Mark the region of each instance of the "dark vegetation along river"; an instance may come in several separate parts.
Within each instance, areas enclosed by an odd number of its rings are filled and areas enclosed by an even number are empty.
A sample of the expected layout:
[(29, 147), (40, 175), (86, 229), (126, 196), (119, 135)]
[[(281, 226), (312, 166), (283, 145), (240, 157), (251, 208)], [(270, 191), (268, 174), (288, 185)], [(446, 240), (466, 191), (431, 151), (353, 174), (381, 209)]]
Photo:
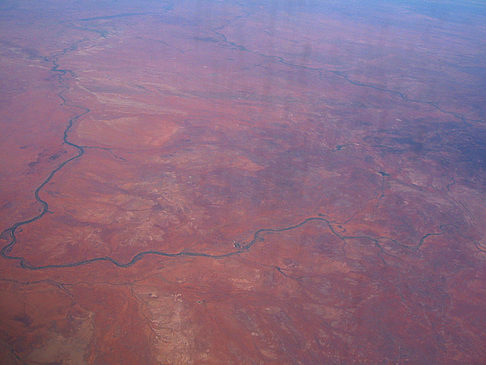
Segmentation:
[(150, 1), (42, 2), (6, 1), (0, 4), (0, 77), (1, 169), (0, 354), (7, 364), (188, 364), (192, 363), (359, 364), (478, 364), (485, 360), (486, 234), (485, 222), (486, 152), (485, 106), (486, 6), (481, 2), (396, 2), (271, 1)]

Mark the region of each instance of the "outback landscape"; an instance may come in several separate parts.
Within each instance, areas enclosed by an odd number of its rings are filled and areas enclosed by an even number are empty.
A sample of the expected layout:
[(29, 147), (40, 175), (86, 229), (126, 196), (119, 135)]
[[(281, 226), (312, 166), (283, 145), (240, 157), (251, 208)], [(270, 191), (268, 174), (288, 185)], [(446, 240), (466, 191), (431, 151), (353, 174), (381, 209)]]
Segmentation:
[(483, 2), (285, 1), (40, 1), (6, 1), (0, 2), (0, 232), (0, 357), (3, 364), (483, 364), (486, 360), (486, 6)]

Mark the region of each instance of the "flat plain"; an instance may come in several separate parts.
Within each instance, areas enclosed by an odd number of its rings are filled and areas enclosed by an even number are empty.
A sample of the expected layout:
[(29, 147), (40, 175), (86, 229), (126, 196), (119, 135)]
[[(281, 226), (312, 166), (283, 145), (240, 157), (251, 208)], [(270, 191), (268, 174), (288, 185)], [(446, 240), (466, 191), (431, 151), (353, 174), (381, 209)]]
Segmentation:
[(123, 1), (3, 1), (0, 5), (0, 239), (0, 358), (7, 364), (477, 364), (486, 362), (486, 47), (486, 6), (480, 2), (345, 2)]

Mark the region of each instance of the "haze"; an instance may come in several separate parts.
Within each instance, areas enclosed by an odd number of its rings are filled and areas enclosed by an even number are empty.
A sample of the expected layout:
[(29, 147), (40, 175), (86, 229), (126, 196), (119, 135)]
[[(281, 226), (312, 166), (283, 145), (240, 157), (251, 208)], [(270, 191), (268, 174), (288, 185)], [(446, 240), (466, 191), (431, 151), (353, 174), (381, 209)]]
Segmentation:
[(120, 1), (5, 1), (0, 2), (0, 256), (0, 357), (4, 364), (478, 364), (486, 362), (486, 72), (486, 4), (482, 1)]

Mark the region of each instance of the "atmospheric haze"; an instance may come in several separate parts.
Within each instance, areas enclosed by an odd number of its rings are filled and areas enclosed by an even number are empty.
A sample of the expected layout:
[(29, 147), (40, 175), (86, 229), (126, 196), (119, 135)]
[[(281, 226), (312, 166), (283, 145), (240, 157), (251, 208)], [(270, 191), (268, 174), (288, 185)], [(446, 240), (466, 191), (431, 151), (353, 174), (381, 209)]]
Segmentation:
[(52, 1), (5, 0), (0, 3), (0, 240), (0, 356), (3, 364), (313, 364), (478, 364), (486, 362), (486, 5), (485, 1), (331, 1), (210, 1)]

